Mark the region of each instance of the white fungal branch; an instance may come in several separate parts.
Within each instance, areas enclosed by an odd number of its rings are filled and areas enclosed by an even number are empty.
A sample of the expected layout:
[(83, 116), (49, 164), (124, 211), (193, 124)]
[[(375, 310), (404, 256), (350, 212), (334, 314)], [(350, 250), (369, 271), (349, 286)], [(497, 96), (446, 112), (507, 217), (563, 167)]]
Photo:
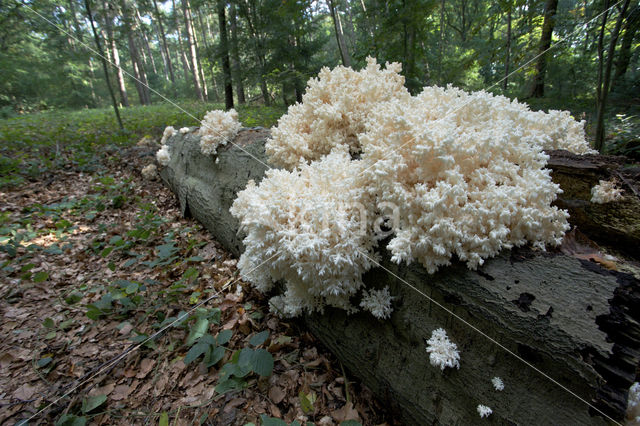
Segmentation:
[[(310, 80), (302, 103), (292, 106), (278, 123), (265, 147), (271, 163), (287, 169), (269, 172), (258, 186), (252, 183), (238, 197), (231, 210), (248, 236), (243, 240), (247, 249), (239, 263), (241, 271), (249, 271), (268, 255), (278, 253), (276, 262), (244, 276), (263, 292), (271, 288), (273, 280), (285, 279), (287, 291), (277, 303), (291, 304), (288, 315), (329, 305), (355, 311), (349, 299), (362, 288), (361, 275), (372, 266), (362, 254), (374, 256), (377, 240), (390, 237), (387, 247), (395, 263), (419, 261), (430, 274), (450, 262), (454, 255), (473, 269), (504, 249), (529, 243), (540, 249), (559, 244), (568, 227), (567, 212), (551, 205), (561, 191), (551, 178), (544, 149), (566, 149), (579, 153), (593, 152), (585, 140), (583, 126), (564, 111), (533, 112), (524, 104), (485, 92), (468, 93), (452, 87), (425, 87), (419, 95), (412, 97), (404, 87), (400, 64), (391, 63), (383, 69), (370, 57), (365, 68), (359, 72), (346, 67), (324, 68), (316, 78)], [(373, 216), (391, 211), (393, 226), (389, 232), (380, 230), (382, 220)], [(365, 289), (360, 307), (369, 309), (372, 293)], [(377, 309), (375, 314), (386, 316), (385, 309)]]

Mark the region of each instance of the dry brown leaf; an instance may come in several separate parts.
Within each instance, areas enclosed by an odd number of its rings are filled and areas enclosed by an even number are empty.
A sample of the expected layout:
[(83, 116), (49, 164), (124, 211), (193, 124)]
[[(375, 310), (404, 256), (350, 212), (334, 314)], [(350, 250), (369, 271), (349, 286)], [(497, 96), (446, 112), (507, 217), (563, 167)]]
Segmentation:
[(278, 404), (285, 398), (286, 394), (286, 392), (281, 388), (277, 386), (272, 386), (269, 390), (268, 394), (270, 399), (273, 403)]
[(335, 421), (343, 422), (341, 421), (351, 420), (360, 421), (360, 417), (359, 414), (351, 402), (347, 402), (343, 407), (330, 413)]
[(136, 374), (136, 378), (142, 379), (142, 378), (146, 377), (153, 368), (156, 362), (154, 359), (146, 358), (141, 361), (140, 365), (140, 369), (138, 373)]
[(129, 394), (131, 392), (131, 388), (129, 385), (123, 384), (124, 385), (119, 385), (115, 387), (111, 395), (110, 394), (110, 398), (116, 401), (122, 400), (126, 398)]

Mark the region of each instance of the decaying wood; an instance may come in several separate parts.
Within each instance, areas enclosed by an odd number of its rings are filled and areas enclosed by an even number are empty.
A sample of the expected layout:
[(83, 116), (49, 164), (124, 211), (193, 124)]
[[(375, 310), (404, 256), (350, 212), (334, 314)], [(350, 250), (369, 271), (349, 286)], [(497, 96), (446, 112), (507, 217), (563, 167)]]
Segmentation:
[[(504, 252), (474, 272), (459, 263), (431, 275), (418, 265), (396, 265), (383, 255), (382, 267), (368, 272), (364, 278), (367, 285), (379, 288), (388, 285), (394, 297), (392, 318), (381, 322), (365, 312), (349, 316), (335, 308), (304, 318), (308, 327), (348, 368), (375, 392), (407, 424), (474, 424), (480, 421), (476, 408), (481, 403), (494, 409), (489, 421), (500, 424), (605, 424), (609, 421), (586, 402), (619, 421), (624, 416), (628, 388), (635, 379), (640, 357), (640, 282), (630, 274), (609, 270), (599, 264), (557, 252), (542, 252), (524, 248)], [(172, 161), (161, 173), (166, 184), (176, 193), (183, 213), (195, 217), (229, 250), (237, 256), (244, 250), (236, 221), (228, 211), (238, 191), (244, 188), (249, 178), (259, 182), (267, 168), (264, 147), (267, 129), (242, 130), (233, 144), (219, 151), (218, 159), (200, 154), (197, 134), (177, 135), (170, 139)], [(637, 175), (625, 168), (618, 158), (596, 156), (580, 157), (564, 152), (552, 152), (549, 164), (564, 193), (557, 204), (569, 209), (580, 230), (601, 243), (620, 242), (627, 251), (639, 242), (638, 227)], [(461, 369), (441, 371), (430, 365), (424, 343), (434, 329), (444, 327), (461, 352)], [(590, 204), (590, 188), (600, 180), (617, 175), (626, 187), (624, 201), (600, 206)], [(505, 382), (504, 392), (494, 391), (490, 380), (497, 375)]]

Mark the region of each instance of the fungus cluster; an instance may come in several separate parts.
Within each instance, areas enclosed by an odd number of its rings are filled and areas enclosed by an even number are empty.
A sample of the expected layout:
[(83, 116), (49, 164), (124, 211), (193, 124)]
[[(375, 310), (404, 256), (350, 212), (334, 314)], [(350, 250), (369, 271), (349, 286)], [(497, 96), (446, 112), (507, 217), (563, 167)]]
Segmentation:
[(559, 244), (568, 226), (566, 212), (550, 205), (561, 189), (552, 182), (544, 149), (567, 149), (577, 153), (593, 152), (584, 139), (583, 125), (564, 111), (531, 112), (527, 105), (485, 92), (468, 93), (455, 88), (427, 87), (417, 96), (411, 96), (403, 85), (400, 63), (387, 64), (384, 70), (372, 58), (361, 72), (343, 67), (322, 70), (316, 79), (311, 79), (301, 104), (293, 105), (280, 120), (265, 148), (271, 163), (285, 170), (270, 170), (259, 184), (251, 183), (239, 194), (230, 212), (241, 222), (246, 250), (238, 263), (243, 276), (263, 292), (271, 289), (274, 281), (283, 280), (287, 290), (273, 302), (286, 316), (315, 311), (327, 305), (357, 311), (351, 298), (361, 296), (360, 306), (383, 318), (389, 316), (390, 309), (372, 309), (372, 301), (387, 299), (362, 288), (362, 274), (375, 265), (377, 243), (388, 237), (387, 247), (396, 263), (418, 261), (431, 273), (455, 258), (474, 268), (503, 249), (530, 243), (536, 248)]
[(600, 180), (598, 184), (594, 186), (591, 190), (591, 194), (592, 196), (590, 201), (593, 203), (603, 204), (612, 202), (617, 201), (622, 198), (622, 189), (616, 187), (616, 181), (610, 181)]
[(216, 154), (219, 146), (225, 145), (236, 136), (242, 125), (238, 120), (238, 114), (233, 108), (228, 111), (213, 110), (206, 113), (200, 127), (198, 133), (200, 137), (200, 144), (201, 152), (206, 155)]

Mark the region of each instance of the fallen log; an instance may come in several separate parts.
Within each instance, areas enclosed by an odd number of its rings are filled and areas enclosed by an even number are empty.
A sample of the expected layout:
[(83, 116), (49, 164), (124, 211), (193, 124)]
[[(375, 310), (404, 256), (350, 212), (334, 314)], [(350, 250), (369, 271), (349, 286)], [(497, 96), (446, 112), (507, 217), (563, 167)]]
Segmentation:
[[(383, 255), (382, 267), (368, 272), (363, 280), (378, 289), (388, 285), (394, 298), (392, 318), (381, 322), (367, 313), (348, 315), (338, 309), (327, 309), (323, 315), (316, 314), (303, 318), (309, 329), (406, 424), (473, 424), (479, 421), (476, 405), (487, 405), (494, 411), (488, 420), (498, 424), (603, 424), (624, 419), (628, 389), (635, 378), (640, 360), (640, 282), (633, 275), (603, 268), (601, 264), (561, 253), (519, 248), (501, 253), (475, 272), (458, 263), (431, 275), (418, 265), (396, 265)], [(238, 257), (244, 250), (236, 221), (228, 210), (249, 179), (259, 182), (268, 166), (263, 146), (269, 131), (261, 128), (241, 130), (233, 144), (220, 149), (217, 158), (201, 155), (196, 133), (178, 134), (169, 139), (172, 155), (169, 165), (160, 171), (165, 184), (176, 194), (183, 214), (198, 219), (226, 249)], [(589, 155), (587, 161), (566, 152), (552, 152), (549, 164), (565, 192), (557, 204), (570, 208), (572, 223), (602, 244), (624, 237), (624, 250), (630, 251), (640, 243), (638, 199), (629, 193), (621, 203), (593, 207), (589, 204), (590, 188), (599, 181), (617, 173), (633, 187), (638, 180), (615, 159)], [(430, 365), (424, 344), (434, 329), (444, 327), (461, 352), (461, 368), (442, 371)], [(495, 391), (490, 380), (495, 376), (503, 378), (505, 391)], [(623, 214), (624, 218), (606, 222), (607, 231), (599, 232), (603, 219)]]

